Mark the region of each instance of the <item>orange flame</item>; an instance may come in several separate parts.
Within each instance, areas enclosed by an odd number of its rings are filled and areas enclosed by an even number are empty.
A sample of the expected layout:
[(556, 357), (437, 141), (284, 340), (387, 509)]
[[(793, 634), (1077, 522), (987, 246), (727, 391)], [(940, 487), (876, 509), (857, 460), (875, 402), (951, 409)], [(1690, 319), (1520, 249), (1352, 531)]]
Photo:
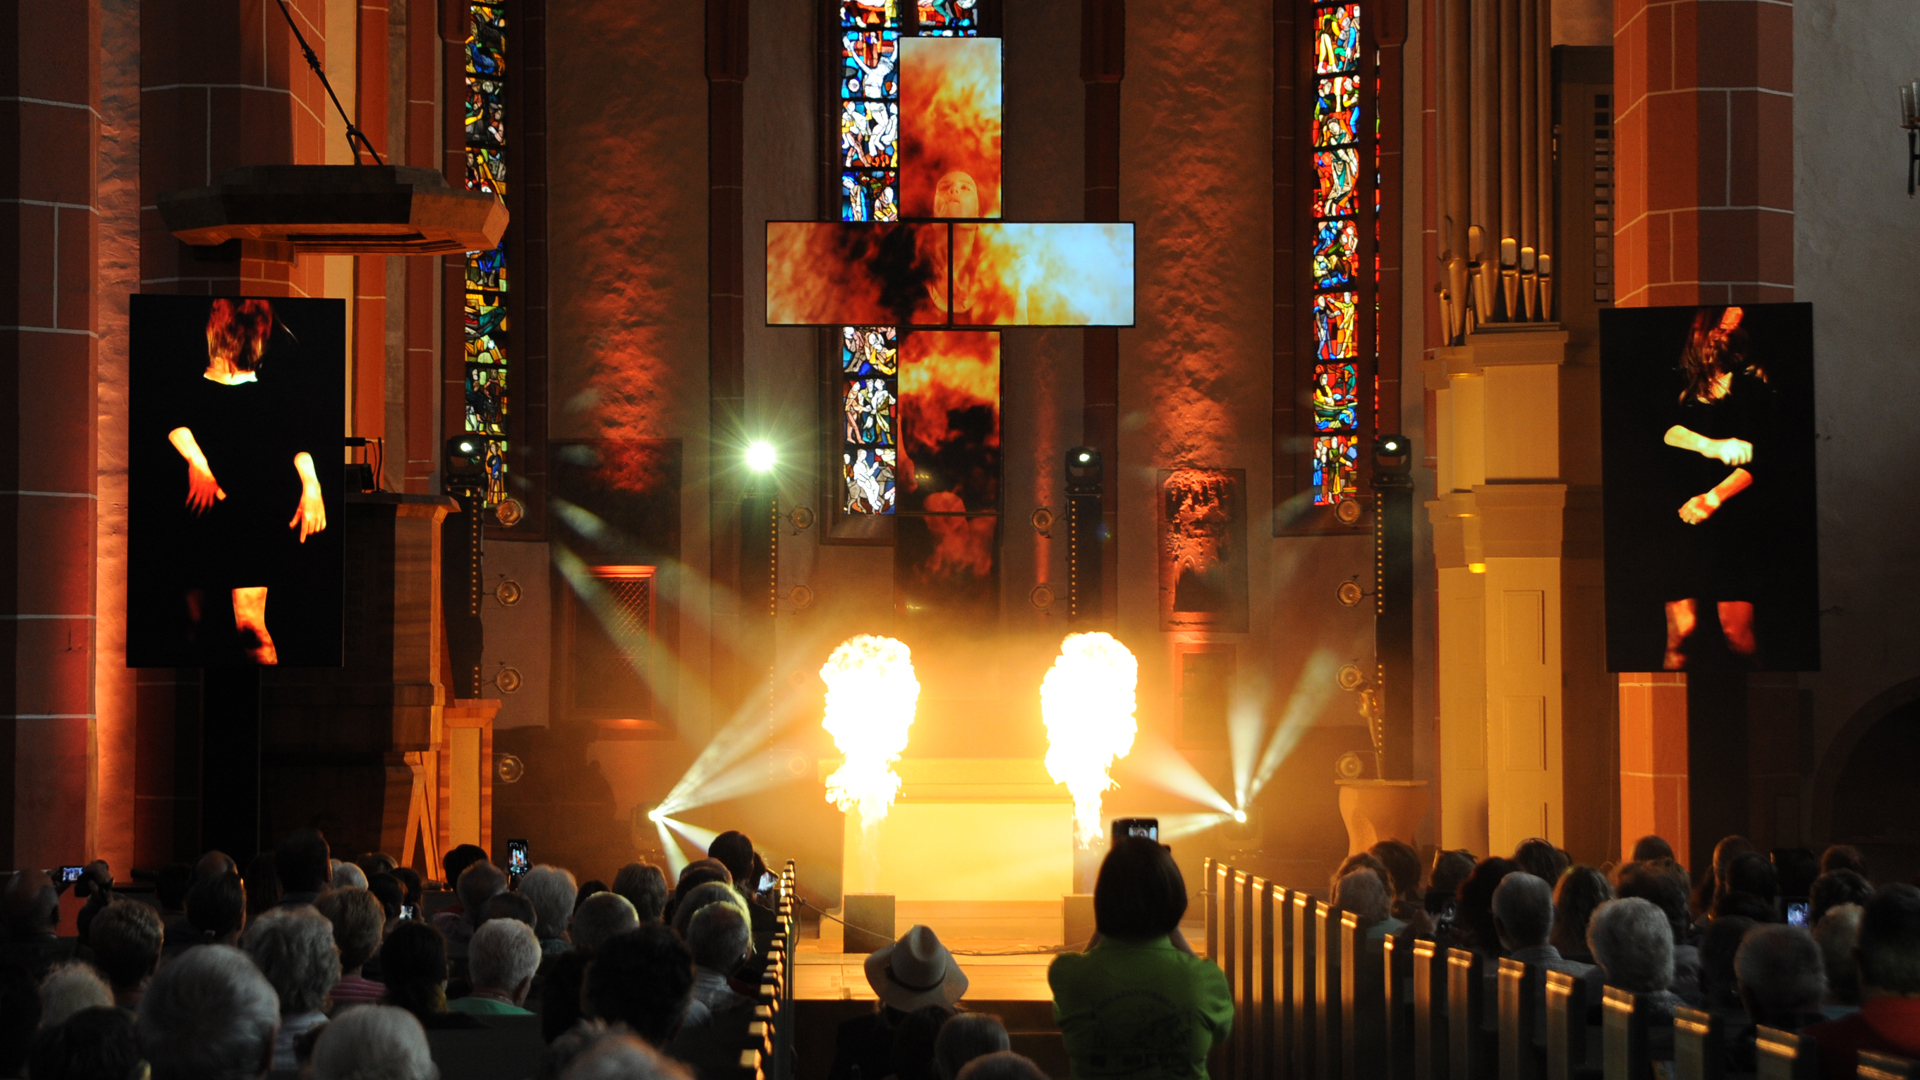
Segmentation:
[[(900, 43), (900, 199), (904, 217), (959, 217), (998, 218), (1001, 213), (1002, 161), (1002, 62), (999, 38), (907, 38)], [(942, 179), (957, 174), (970, 180), (976, 194), (973, 206), (939, 194)]]

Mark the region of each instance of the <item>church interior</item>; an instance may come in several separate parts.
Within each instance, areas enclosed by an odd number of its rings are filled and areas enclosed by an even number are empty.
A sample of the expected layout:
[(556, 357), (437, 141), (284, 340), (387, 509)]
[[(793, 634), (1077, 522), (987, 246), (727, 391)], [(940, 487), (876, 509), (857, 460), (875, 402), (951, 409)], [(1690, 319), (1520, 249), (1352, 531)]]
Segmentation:
[[(1, 420), (1, 579), (0, 836), (9, 945), (50, 888), (56, 938), (81, 950), (125, 901), (170, 920), (148, 988), (190, 957), (187, 901), (209, 876), (294, 896), (300, 838), (322, 835), (335, 889), (407, 885), (396, 924), (440, 927), (443, 1013), (482, 978), (480, 866), (508, 893), (564, 870), (561, 925), (528, 916), (541, 949), (578, 956), (569, 985), (542, 965), (505, 1009), (536, 1014), (586, 978), (568, 1020), (626, 1017), (594, 996), (589, 895), (631, 893), (633, 863), (665, 885), (666, 921), (704, 881), (731, 881), (753, 933), (728, 1042), (694, 942), (694, 1010), (654, 1037), (629, 1017), (645, 1067), (565, 1075), (919, 1080), (932, 1062), (851, 1065), (850, 1030), (911, 1033), (903, 957), (945, 959), (950, 1009), (997, 1015), (1032, 1076), (1094, 1080), (1130, 1021), (1074, 1011), (1068, 956), (1115, 940), (1126, 851), (1185, 884), (1172, 930), (1227, 995), (1192, 1060), (1127, 1076), (1530, 1076), (1587, 1051), (1512, 1034), (1525, 993), (1592, 1015), (1591, 1061), (1614, 1080), (1613, 1037), (1685, 1043), (1692, 1013), (1650, 1018), (1612, 967), (1580, 997), (1472, 922), (1473, 874), (1547, 853), (1555, 899), (1586, 871), (1621, 905), (1657, 870), (1692, 898), (1673, 947), (1705, 948), (1741, 852), (1766, 861), (1780, 923), (1841, 851), (1885, 894), (1920, 875), (1920, 574), (1902, 409), (1918, 401), (1918, 247), (1920, 17), (1902, 0), (279, 0), (1, 0), (0, 139), (14, 160), (0, 192), (1, 344), (18, 405)], [(442, 1078), (536, 1076), (556, 1036), (508, 1014), (483, 1033), (423, 1028)], [(115, 973), (111, 987), (157, 1080), (171, 1050)], [(1814, 1042), (1748, 1008), (1764, 1057)], [(339, 915), (340, 989), (303, 1031), (343, 1025), (349, 953)], [(1390, 897), (1371, 920), (1344, 884), (1359, 865)], [(1488, 985), (1486, 1007), (1448, 986), (1449, 962)], [(287, 1055), (298, 1012), (277, 982)]]

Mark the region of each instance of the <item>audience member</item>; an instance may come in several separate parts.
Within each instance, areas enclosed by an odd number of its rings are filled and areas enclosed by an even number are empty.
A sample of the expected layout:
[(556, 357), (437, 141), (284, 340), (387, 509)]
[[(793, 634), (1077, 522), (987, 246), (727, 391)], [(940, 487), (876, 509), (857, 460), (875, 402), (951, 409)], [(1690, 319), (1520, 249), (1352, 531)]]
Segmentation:
[(1864, 906), (1873, 894), (1873, 888), (1866, 878), (1856, 871), (1842, 868), (1822, 874), (1813, 882), (1809, 897), (1809, 924), (1817, 926), (1829, 909), (1845, 904)]
[(1564, 854), (1549, 841), (1541, 838), (1531, 838), (1518, 844), (1511, 859), (1518, 869), (1538, 877), (1547, 882), (1550, 888), (1557, 883), (1561, 875), (1568, 867), (1569, 861)]
[(1584, 976), (1595, 970), (1593, 965), (1565, 959), (1551, 943), (1554, 920), (1553, 889), (1544, 879), (1530, 872), (1510, 874), (1502, 879), (1493, 892), (1492, 909), (1496, 934), (1505, 955), (1520, 962), (1540, 965), (1548, 970)]
[(275, 848), (274, 865), (281, 889), (280, 907), (310, 904), (329, 887), (332, 875), (331, 862), (325, 837), (316, 829), (301, 829), (285, 834)]
[(41, 1006), (33, 975), (24, 965), (13, 963), (0, 963), (0, 1077), (18, 1077), (25, 1063), (27, 1049), (41, 1018)]
[(1387, 936), (1405, 928), (1406, 924), (1393, 916), (1387, 889), (1380, 874), (1371, 869), (1354, 869), (1335, 883), (1332, 896), (1332, 906), (1336, 911), (1353, 913), (1364, 930), (1366, 945), (1377, 955)]
[(49, 876), (41, 870), (22, 870), (14, 873), (0, 899), (0, 915), (5, 923), (6, 941), (0, 948), (0, 963), (16, 964), (25, 968), (32, 980), (39, 980), (54, 964), (72, 959), (76, 951), (76, 940), (57, 937), (59, 914), (59, 892)]
[(580, 884), (576, 896), (575, 906), (577, 911), (580, 904), (584, 903), (588, 897), (601, 892), (609, 892), (609, 887), (605, 882), (598, 879), (591, 879)]
[(1384, 884), (1387, 879), (1387, 871), (1383, 863), (1369, 852), (1360, 852), (1348, 856), (1339, 865), (1329, 879), (1330, 891), (1335, 888), (1340, 880), (1356, 870), (1369, 870)]
[(1832, 845), (1823, 852), (1820, 861), (1820, 869), (1823, 874), (1841, 870), (1851, 870), (1869, 881), (1872, 879), (1865, 856), (1856, 848), (1850, 845)]
[(665, 1048), (685, 1025), (697, 1027), (708, 1019), (708, 1009), (693, 999), (693, 960), (685, 944), (667, 927), (651, 924), (610, 938), (595, 949), (583, 986), (583, 1003), (592, 1017), (625, 1024), (651, 1044)]
[(1675, 855), (1668, 841), (1657, 835), (1648, 835), (1636, 840), (1629, 862), (1648, 862), (1660, 859), (1674, 859)]
[(663, 910), (663, 920), (672, 923), (679, 904), (685, 896), (700, 885), (715, 882), (732, 886), (731, 873), (717, 860), (708, 858), (690, 862), (681, 872), (674, 890)]
[(487, 920), (475, 933), (470, 943), (468, 961), (471, 994), (448, 1003), (449, 1011), (473, 1015), (534, 1015), (524, 1005), (540, 960), (539, 943), (532, 926), (517, 919), (503, 918)]
[(1699, 947), (1702, 964), (1702, 992), (1707, 1009), (1728, 1017), (1739, 1016), (1744, 1023), (1745, 1011), (1739, 995), (1736, 959), (1738, 950), (1748, 932), (1762, 924), (1746, 916), (1726, 916), (1712, 920)]
[(382, 911), (382, 926), (381, 935), (383, 939), (399, 923), (405, 904), (405, 886), (392, 874), (385, 872), (377, 872), (369, 878), (368, 889), (380, 904)]
[(642, 924), (632, 904), (616, 893), (601, 892), (587, 899), (574, 913), (572, 927), (572, 940), (575, 948), (591, 953), (605, 941), (616, 935), (636, 929)]
[(1387, 870), (1386, 882), (1392, 894), (1391, 916), (1421, 931), (1429, 928), (1417, 924), (1417, 917), (1424, 915), (1421, 890), (1422, 870), (1417, 851), (1404, 841), (1390, 839), (1377, 842), (1369, 850)]
[(617, 1025), (598, 1033), (591, 1043), (583, 1048), (561, 1075), (562, 1080), (691, 1080), (692, 1074), (683, 1066)]
[(1495, 856), (1480, 861), (1466, 880), (1460, 885), (1450, 944), (1475, 949), (1490, 961), (1501, 955), (1497, 933), (1493, 922), (1492, 897), (1501, 880), (1520, 869), (1512, 861)]
[(441, 858), (444, 876), (442, 880), (444, 887), (449, 890), (455, 890), (459, 880), (467, 868), (479, 862), (488, 861), (488, 856), (485, 850), (474, 844), (460, 844), (449, 851)]
[(1820, 874), (1818, 859), (1811, 851), (1803, 848), (1783, 848), (1772, 851), (1771, 860), (1778, 887), (1778, 895), (1785, 901), (1804, 901), (1810, 897), (1812, 884)]
[(300, 1065), (294, 1043), (310, 1029), (324, 1023), (330, 994), (341, 977), (341, 957), (334, 941), (333, 927), (321, 913), (310, 905), (297, 905), (267, 913), (248, 927), (244, 940), (246, 950), (278, 995), (282, 1019), (274, 1044), (274, 1069), (297, 1069)]
[(385, 923), (385, 913), (380, 902), (370, 890), (363, 888), (339, 888), (321, 897), (314, 907), (331, 923), (333, 938), (338, 950), (341, 974), (331, 993), (335, 1005), (346, 1005), (379, 1002), (385, 997), (385, 985), (364, 977), (364, 967), (381, 945)]
[(694, 963), (694, 996), (712, 1012), (753, 1004), (752, 1000), (732, 990), (728, 982), (752, 952), (750, 926), (743, 912), (732, 904), (717, 903), (704, 906), (689, 922), (686, 938)]
[(114, 881), (106, 860), (97, 859), (83, 867), (79, 880), (73, 884), (75, 895), (87, 901), (75, 918), (77, 940), (80, 947), (85, 948), (89, 946), (90, 924), (114, 899)]
[(751, 839), (738, 830), (730, 830), (720, 834), (709, 844), (708, 857), (721, 863), (728, 871), (733, 885), (747, 895), (757, 886), (757, 880), (753, 874), (755, 862), (755, 850)]
[(1031, 1059), (1009, 1050), (984, 1055), (968, 1063), (958, 1074), (957, 1080), (1048, 1080), (1047, 1075)]
[(1729, 835), (1719, 840), (1714, 849), (1712, 859), (1713, 878), (1715, 882), (1715, 899), (1729, 888), (1728, 882), (1733, 861), (1741, 855), (1753, 853), (1755, 849), (1747, 838), (1737, 835)]
[(28, 1055), (28, 1075), (34, 1080), (140, 1080), (144, 1073), (132, 1019), (128, 1013), (111, 1007), (95, 1007), (77, 1012), (59, 1024), (44, 1025), (34, 1037)]
[(333, 867), (330, 888), (334, 889), (355, 888), (367, 888), (368, 878), (357, 865), (347, 862), (341, 862)]
[(1762, 923), (1779, 921), (1772, 902), (1755, 895), (1737, 890), (1723, 893), (1716, 899), (1710, 914), (1715, 919), (1731, 916), (1740, 916)]
[(538, 916), (535, 908), (530, 899), (516, 892), (502, 892), (489, 899), (483, 909), (481, 924), (498, 919), (510, 919), (521, 922), (531, 930), (537, 930)]
[(281, 900), (282, 889), (275, 865), (275, 858), (273, 852), (261, 852), (250, 861), (243, 877), (246, 900), (246, 919), (251, 920), (278, 906)]
[(735, 907), (743, 916), (749, 915), (749, 904), (732, 886), (714, 882), (708, 882), (688, 891), (675, 907), (671, 923), (673, 930), (684, 939), (691, 919), (698, 911), (711, 904), (722, 903)]
[[(521, 877), (518, 892), (533, 904), (537, 920), (536, 931), (541, 947), (543, 963), (568, 951), (571, 946), (568, 935), (568, 927), (574, 911), (577, 889), (574, 876), (565, 869), (546, 864), (538, 864)], [(664, 882), (662, 878), (659, 895), (664, 899)]]
[(154, 897), (158, 904), (163, 926), (163, 934), (168, 945), (176, 945), (176, 937), (184, 939), (187, 935), (184, 906), (187, 894), (196, 878), (193, 867), (185, 863), (171, 863), (162, 867), (154, 879)]
[(1864, 907), (1856, 950), (1861, 1008), (1850, 1016), (1809, 1027), (1804, 1033), (1817, 1040), (1822, 1076), (1835, 1080), (1855, 1076), (1858, 1051), (1867, 1050), (1920, 1059), (1920, 888), (1901, 883), (1881, 887)]
[(972, 1061), (986, 1055), (1011, 1050), (1009, 1034), (998, 1016), (980, 1013), (961, 1013), (953, 1016), (942, 1025), (936, 1039), (934, 1056), (935, 1074), (939, 1080), (956, 1080), (962, 1068)]
[(945, 1024), (956, 1015), (955, 1010), (935, 1003), (913, 1010), (896, 1032), (889, 1056), (891, 1076), (898, 1080), (937, 1080), (935, 1056), (938, 1033)]
[(1448, 933), (1457, 911), (1459, 889), (1475, 869), (1475, 861), (1471, 853), (1463, 850), (1437, 851), (1430, 872), (1424, 905), (1427, 912), (1433, 920), (1436, 936)]
[(1565, 960), (1591, 964), (1593, 960), (1587, 941), (1587, 932), (1593, 912), (1602, 904), (1615, 898), (1611, 883), (1601, 871), (1588, 866), (1574, 866), (1561, 878), (1554, 891), (1554, 922), (1550, 942)]
[(1704, 1002), (1698, 949), (1690, 943), (1692, 926), (1689, 904), (1689, 883), (1684, 871), (1670, 859), (1647, 863), (1630, 863), (1619, 869), (1615, 887), (1616, 897), (1645, 899), (1659, 907), (1668, 918), (1674, 940), (1674, 977), (1668, 988), (1689, 1004), (1698, 1005)]
[(1651, 1009), (1653, 1018), (1670, 1020), (1673, 1007), (1682, 1003), (1667, 989), (1673, 978), (1673, 932), (1667, 913), (1648, 900), (1635, 897), (1612, 900), (1598, 907), (1589, 926), (1589, 943), (1592, 954), (1605, 973), (1605, 984), (1632, 992)]
[(1772, 905), (1780, 895), (1778, 878), (1771, 860), (1757, 852), (1747, 852), (1735, 857), (1729, 865), (1726, 883), (1726, 892), (1743, 892), (1760, 898)]
[(192, 949), (164, 967), (152, 979), (140, 1006), (136, 1029), (140, 1050), (149, 1065), (151, 1080), (255, 1080), (272, 1065), (280, 1008), (273, 986), (246, 955), (230, 946), (212, 945)]
[(158, 968), (162, 951), (164, 930), (159, 914), (147, 904), (131, 900), (115, 900), (93, 922), (91, 946), (95, 965), (112, 988), (116, 1005), (130, 1011), (137, 1007), (148, 980)]
[[(966, 992), (969, 979), (931, 928), (915, 924), (898, 941), (874, 951), (865, 961), (866, 978), (879, 999), (877, 1011), (841, 1022), (836, 1032), (835, 1052), (829, 1073), (830, 1080), (848, 1080), (857, 1073), (860, 1077), (889, 1076), (892, 1068), (892, 1048), (896, 1037), (914, 1011), (933, 1004), (952, 1009)], [(1095, 973), (1079, 980), (1091, 987), (1099, 976)], [(1103, 957), (1111, 957), (1124, 947), (1117, 943)]]
[(1827, 910), (1826, 915), (1813, 929), (1813, 936), (1820, 949), (1828, 985), (1828, 998), (1822, 1009), (1828, 1019), (1836, 1019), (1856, 1010), (1861, 1002), (1855, 955), (1864, 908), (1856, 904), (1842, 904)]
[(397, 867), (397, 862), (393, 857), (382, 852), (370, 852), (360, 856), (353, 861), (370, 883), (375, 874), (390, 873)]
[[(1234, 1004), (1225, 977), (1217, 966), (1194, 956), (1177, 929), (1187, 906), (1187, 887), (1169, 849), (1142, 837), (1115, 838), (1096, 878), (1094, 901), (1096, 934), (1086, 953), (1062, 953), (1050, 963), (1048, 978), (1066, 1051), (1075, 1076), (1089, 1076), (1103, 1070), (1096, 1062), (1135, 1055), (1153, 1055), (1167, 1075), (1205, 1076), (1205, 1062), (1212, 1046), (1228, 1037), (1234, 1017)], [(1185, 1032), (1184, 1045), (1169, 1045), (1169, 1032)]]
[(111, 988), (92, 965), (79, 961), (69, 961), (55, 966), (41, 983), (39, 993), (41, 1027), (57, 1025), (80, 1010), (97, 1007), (114, 1008), (114, 996)]
[(506, 891), (508, 883), (505, 873), (483, 858), (469, 864), (462, 870), (455, 889), (459, 904), (435, 914), (431, 922), (442, 934), (450, 950), (463, 949), (484, 918), (486, 902)]
[(433, 1061), (426, 1035), (418, 1019), (403, 1009), (388, 1006), (370, 1005), (347, 1010), (326, 1026), (313, 1048), (308, 1080), (439, 1080), (439, 1072)]
[(1740, 996), (1753, 1023), (1787, 1031), (1796, 1031), (1821, 1021), (1820, 1009), (1827, 991), (1820, 949), (1811, 936), (1803, 928), (1774, 924), (1758, 926), (1746, 934), (1737, 952), (1735, 964)]
[(383, 944), (380, 952), (386, 995), (381, 1003), (405, 1009), (429, 1030), (477, 1026), (478, 1022), (466, 1014), (448, 1012), (446, 992), (448, 965), (445, 941), (431, 924), (408, 921), (399, 925)]
[(247, 899), (242, 879), (231, 870), (199, 879), (190, 890), (186, 901), (188, 940), (194, 945), (209, 944), (237, 945), (247, 921)]
[(419, 873), (410, 867), (399, 866), (390, 872), (401, 884), (405, 891), (403, 903), (415, 911), (415, 918), (420, 918), (421, 907), (423, 895), (423, 882)]

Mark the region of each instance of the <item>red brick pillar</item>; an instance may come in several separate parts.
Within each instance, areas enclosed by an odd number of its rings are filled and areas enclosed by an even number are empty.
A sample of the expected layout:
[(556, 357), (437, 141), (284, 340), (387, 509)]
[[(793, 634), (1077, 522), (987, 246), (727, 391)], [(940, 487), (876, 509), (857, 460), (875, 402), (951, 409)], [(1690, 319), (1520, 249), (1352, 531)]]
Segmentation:
[[(1792, 301), (1793, 297), (1793, 8), (1774, 0), (1614, 0), (1616, 259), (1616, 304), (1623, 307)], [(1749, 827), (1747, 740), (1780, 743), (1768, 717), (1749, 716), (1745, 680), (1689, 679), (1683, 674), (1621, 674), (1619, 678), (1622, 856), (1638, 836), (1658, 832), (1697, 873), (1721, 830)]]
[(9, 404), (0, 414), (0, 610), (0, 788), (0, 862), (13, 867), (49, 867), (78, 860), (89, 853), (94, 611), (93, 566), (95, 514), (94, 367), (96, 360), (100, 9), (97, 0), (0, 0), (0, 159), (10, 163), (0, 177), (0, 375)]
[[(357, 437), (380, 438), (385, 436), (386, 320), (387, 256), (361, 256), (354, 258), (354, 311), (352, 431)], [(356, 59), (355, 124), (382, 159), (390, 162), (388, 131), (389, 33), (387, 0), (359, 0), (355, 43), (333, 43), (335, 56), (352, 49)], [(374, 164), (370, 154), (359, 159), (366, 164)]]

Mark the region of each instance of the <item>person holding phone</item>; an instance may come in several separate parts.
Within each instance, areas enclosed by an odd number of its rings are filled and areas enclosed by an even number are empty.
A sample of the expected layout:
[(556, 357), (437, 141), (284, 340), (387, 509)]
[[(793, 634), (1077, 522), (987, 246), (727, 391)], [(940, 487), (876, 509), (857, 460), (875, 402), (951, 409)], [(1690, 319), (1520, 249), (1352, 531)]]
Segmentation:
[(1208, 1052), (1230, 1034), (1235, 1008), (1225, 976), (1213, 962), (1196, 956), (1178, 930), (1187, 908), (1187, 887), (1169, 848), (1143, 837), (1116, 835), (1098, 873), (1094, 896), (1096, 934), (1085, 953), (1062, 953), (1049, 965), (1048, 980), (1053, 993), (1054, 1012), (1075, 1077), (1093, 1077), (1111, 1070), (1100, 1062), (1131, 1059), (1160, 1063), (1156, 1076), (1206, 1080)]

